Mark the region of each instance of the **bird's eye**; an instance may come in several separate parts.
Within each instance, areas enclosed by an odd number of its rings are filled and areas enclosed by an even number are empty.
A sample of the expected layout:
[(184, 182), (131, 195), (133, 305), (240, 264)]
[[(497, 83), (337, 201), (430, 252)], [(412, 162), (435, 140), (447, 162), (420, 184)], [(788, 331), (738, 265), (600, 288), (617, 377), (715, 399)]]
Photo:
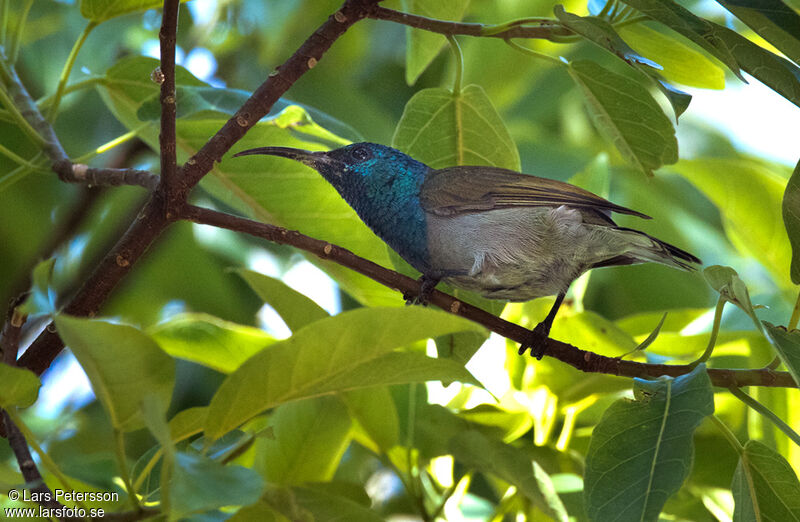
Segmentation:
[(360, 162), (366, 161), (372, 157), (371, 153), (366, 147), (360, 146), (354, 147), (351, 152), (351, 155), (355, 161)]

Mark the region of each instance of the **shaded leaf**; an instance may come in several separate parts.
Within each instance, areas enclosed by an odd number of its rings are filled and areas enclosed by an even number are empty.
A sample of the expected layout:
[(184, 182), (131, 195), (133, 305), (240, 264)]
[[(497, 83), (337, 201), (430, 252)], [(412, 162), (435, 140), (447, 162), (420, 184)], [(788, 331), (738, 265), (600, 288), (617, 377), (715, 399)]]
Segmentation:
[(730, 48), (743, 70), (750, 74), (794, 104), (800, 107), (800, 69), (793, 63), (763, 48), (728, 28), (712, 23), (716, 35)]
[(800, 62), (800, 21), (800, 16), (795, 11), (779, 0), (716, 0), (723, 6), (767, 41), (773, 45), (790, 59), (796, 62)]
[(782, 213), (784, 224), (792, 249), (792, 255), (790, 267), (790, 274), (792, 282), (796, 284), (800, 284), (800, 161), (795, 168), (784, 192), (782, 203)]
[(19, 313), (26, 315), (32, 315), (46, 313), (47, 315), (56, 311), (55, 294), (51, 289), (53, 272), (56, 260), (54, 257), (40, 262), (34, 267), (31, 278), (32, 282), (30, 293), (19, 307)]
[(654, 170), (665, 164), (675, 163), (678, 158), (678, 147), (673, 125), (647, 90), (640, 84), (626, 77), (616, 74), (593, 62), (580, 60), (569, 63), (569, 72), (584, 93), (589, 111), (597, 127), (617, 148), (625, 159), (644, 173), (649, 174)]
[(668, 498), (681, 487), (691, 468), (693, 452), (693, 432), (705, 417), (714, 412), (712, 387), (703, 363), (690, 373), (674, 379), (664, 378), (657, 381), (636, 380), (634, 386), (634, 400), (620, 399), (610, 406), (594, 430), (587, 454), (584, 497), (589, 520), (656, 520)]
[(469, 430), (459, 434), (451, 440), (450, 445), (453, 456), (465, 465), (486, 473), (493, 474), (515, 486), (540, 509), (556, 520), (566, 522), (569, 518), (562, 502), (555, 490), (551, 479), (538, 463), (522, 450), (495, 440), (487, 438), (478, 431)]
[(175, 467), (172, 478), (171, 491), (171, 515), (177, 518), (193, 513), (198, 513), (226, 506), (247, 505), (255, 503), (263, 492), (264, 484), (258, 473), (251, 469), (236, 465), (225, 466), (197, 453), (177, 452), (175, 456)]
[(343, 391), (371, 386), (442, 379), (476, 383), (475, 379), (461, 366), (449, 360), (432, 359), (418, 353), (390, 353), (393, 349), (427, 337), (459, 331), (482, 331), (481, 327), (463, 319), (441, 312), (417, 307), (392, 309), (368, 308), (355, 310), (320, 320), (302, 329), (289, 338), (253, 356), (226, 379), (212, 399), (206, 424), (206, 436), (215, 439), (266, 409), (291, 400), (316, 396), (335, 391)]
[(9, 408), (16, 407), (25, 408), (31, 405), (36, 401), (41, 383), (38, 377), (31, 371), (27, 369), (14, 367), (8, 365), (4, 363), (0, 362), (0, 393), (0, 407), (5, 408)]
[[(413, 85), (446, 44), (447, 40), (444, 36), (424, 30), (406, 27), (406, 81), (408, 85)], [(469, 0), (403, 0), (404, 11), (430, 18), (457, 21), (461, 20), (466, 10)]]
[(725, 85), (724, 72), (717, 64), (705, 55), (679, 40), (667, 34), (657, 31), (640, 23), (625, 26), (618, 29), (620, 35), (641, 53), (652, 59), (664, 68), (659, 73), (668, 81), (688, 86), (712, 89), (723, 89)]
[(167, 406), (171, 399), (175, 376), (175, 363), (149, 336), (134, 327), (101, 321), (58, 315), (55, 320), (58, 333), (73, 353), (88, 376), (95, 394), (108, 412), (112, 424), (116, 429), (127, 431), (143, 427), (140, 406), (146, 395), (152, 395)]
[(676, 88), (668, 83), (657, 77), (656, 81), (657, 86), (667, 99), (672, 107), (675, 115), (676, 120), (685, 112), (691, 102), (692, 96), (689, 94)]
[(738, 63), (725, 43), (716, 35), (713, 27), (709, 22), (693, 14), (687, 9), (671, 0), (622, 0), (627, 4), (644, 14), (662, 23), (671, 29), (679, 33), (701, 47), (723, 63), (738, 77), (744, 81), (741, 75)]
[(800, 330), (794, 330), (788, 331), (783, 327), (774, 325), (765, 321), (763, 323), (768, 337), (780, 358), (793, 377), (795, 383), (800, 383)]
[(713, 265), (704, 269), (703, 274), (710, 286), (720, 293), (723, 298), (741, 308), (754, 322), (757, 328), (761, 330), (761, 324), (750, 299), (749, 293), (745, 284), (739, 277), (737, 272), (730, 267), (717, 265)]
[(293, 402), (279, 406), (269, 418), (269, 424), (273, 429), (274, 439), (259, 439), (256, 445), (256, 467), (269, 483), (281, 485), (297, 485), (307, 482), (331, 480), (336, 469), (350, 441), (349, 433), (352, 424), (347, 409), (338, 397), (320, 397), (312, 399)]
[(750, 440), (745, 445), (732, 481), (731, 488), (735, 502), (733, 521), (739, 522), (782, 521), (780, 522), (800, 521), (800, 484), (794, 471), (788, 462), (779, 454), (761, 442)]
[(275, 342), (274, 338), (260, 329), (223, 320), (207, 314), (195, 313), (187, 313), (174, 316), (167, 321), (150, 328), (148, 332), (164, 351), (172, 356), (192, 361), (223, 373), (231, 373), (249, 357)]
[(641, 55), (626, 43), (610, 23), (602, 19), (593, 17), (582, 17), (565, 11), (563, 5), (555, 5), (554, 13), (562, 25), (604, 49), (609, 51), (624, 61), (632, 65), (639, 64), (660, 70), (664, 68), (661, 65)]
[[(368, 389), (354, 390), (341, 394), (342, 399), (347, 407), (351, 416), (357, 424), (357, 429), (363, 432), (364, 437), (360, 437), (357, 432), (355, 438), (378, 453), (385, 451), (398, 444), (399, 438), (399, 421), (397, 409), (390, 392), (387, 387), (374, 387)], [(368, 437), (367, 441), (361, 439)]]
[(178, 412), (168, 423), (171, 438), (174, 442), (178, 442), (201, 432), (203, 428), (208, 409), (207, 407), (193, 407)]
[(694, 160), (682, 160), (671, 168), (695, 186), (717, 206), (722, 216), (726, 234), (737, 249), (761, 262), (778, 284), (785, 284), (790, 264), (791, 250), (785, 232), (779, 204), (787, 181), (772, 170), (760, 163), (739, 158), (733, 159), (714, 158)]
[(309, 323), (328, 316), (329, 314), (310, 298), (298, 292), (279, 280), (250, 270), (238, 269), (234, 271), (243, 278), (264, 302), (273, 307), (290, 329), (294, 332)]

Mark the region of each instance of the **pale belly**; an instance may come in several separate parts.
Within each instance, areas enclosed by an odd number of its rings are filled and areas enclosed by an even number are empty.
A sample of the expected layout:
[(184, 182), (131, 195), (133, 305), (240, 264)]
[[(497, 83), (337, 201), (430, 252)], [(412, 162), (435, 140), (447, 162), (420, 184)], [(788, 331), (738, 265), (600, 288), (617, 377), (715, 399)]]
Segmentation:
[(456, 216), (428, 216), (428, 246), (432, 268), (447, 282), (456, 287), (476, 292), (488, 298), (521, 301), (564, 292), (572, 281), (596, 263), (625, 252), (628, 246), (626, 241), (610, 227), (584, 223), (582, 214), (576, 210), (562, 206), (557, 208), (546, 207), (502, 209)]

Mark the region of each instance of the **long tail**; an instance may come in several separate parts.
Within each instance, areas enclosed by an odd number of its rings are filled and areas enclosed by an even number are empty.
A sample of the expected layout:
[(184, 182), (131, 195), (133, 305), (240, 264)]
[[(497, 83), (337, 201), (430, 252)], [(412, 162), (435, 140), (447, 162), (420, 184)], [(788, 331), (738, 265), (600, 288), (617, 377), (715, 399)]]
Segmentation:
[(702, 264), (701, 260), (695, 256), (675, 246), (637, 230), (617, 226), (616, 230), (625, 234), (626, 238), (631, 244), (631, 249), (626, 254), (598, 263), (595, 267), (638, 263), (643, 262), (654, 262), (689, 271), (695, 270), (694, 264)]

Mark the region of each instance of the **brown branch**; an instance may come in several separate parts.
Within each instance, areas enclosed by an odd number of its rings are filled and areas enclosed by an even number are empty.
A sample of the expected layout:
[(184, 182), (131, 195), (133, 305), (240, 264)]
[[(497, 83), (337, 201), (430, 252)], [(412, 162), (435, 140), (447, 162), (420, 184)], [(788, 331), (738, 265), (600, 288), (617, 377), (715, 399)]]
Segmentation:
[(493, 26), (477, 23), (468, 23), (440, 20), (402, 12), (377, 6), (369, 11), (368, 17), (373, 19), (389, 21), (432, 32), (448, 35), (464, 35), (480, 37), (488, 37), (504, 39), (519, 38), (551, 39), (552, 37), (573, 35), (571, 31), (561, 26), (556, 20), (542, 19), (531, 22), (540, 24), (535, 26), (525, 25), (514, 25), (505, 30), (497, 32), (492, 31)]
[[(124, 278), (150, 245), (171, 223), (170, 210), (177, 201), (185, 202), (189, 192), (244, 133), (265, 115), (294, 82), (314, 66), (331, 45), (354, 23), (364, 18), (379, 0), (346, 0), (340, 9), (328, 18), (276, 72), (272, 73), (236, 113), (177, 173), (175, 191), (169, 194), (169, 206), (166, 193), (158, 189), (154, 192), (126, 233), (98, 265), (63, 311), (78, 316), (93, 316), (117, 284)], [(20, 358), (19, 364), (41, 374), (64, 347), (51, 322)], [(68, 159), (52, 162), (55, 172), (72, 176), (72, 166)], [(38, 113), (34, 103), (32, 108)]]
[[(187, 205), (182, 211), (179, 218), (244, 233), (280, 244), (290, 245), (349, 268), (403, 294), (419, 294), (421, 283), (411, 278), (362, 258), (343, 248), (302, 234), (298, 232), (208, 209)], [(548, 339), (545, 353), (584, 372), (599, 373), (628, 377), (653, 378), (666, 375), (675, 377), (691, 372), (692, 366), (685, 365), (648, 364), (608, 357), (584, 350), (556, 340)], [(430, 303), (444, 310), (481, 324), (490, 330), (519, 343), (526, 341), (531, 333), (526, 328), (504, 320), (435, 289), (429, 299)], [(756, 385), (774, 387), (797, 387), (789, 373), (763, 369), (708, 369), (708, 373), (713, 385), (723, 387)]]
[[(177, 22), (180, 2), (176, 0), (165, 0), (162, 18), (162, 24), (159, 34), (161, 54), (160, 77), (162, 81), (160, 90), (161, 122), (159, 139), (161, 166), (161, 181), (163, 185), (163, 189), (167, 195), (167, 208), (177, 204), (172, 200), (176, 190), (177, 176), (176, 141), (176, 100), (175, 77), (175, 62)], [(177, 207), (183, 202), (179, 201)]]
[(131, 168), (99, 168), (89, 167), (84, 164), (72, 164), (71, 169), (73, 174), (71, 179), (65, 181), (77, 183), (85, 183), (89, 186), (120, 186), (124, 185), (139, 186), (152, 191), (158, 187), (160, 177), (148, 171)]

